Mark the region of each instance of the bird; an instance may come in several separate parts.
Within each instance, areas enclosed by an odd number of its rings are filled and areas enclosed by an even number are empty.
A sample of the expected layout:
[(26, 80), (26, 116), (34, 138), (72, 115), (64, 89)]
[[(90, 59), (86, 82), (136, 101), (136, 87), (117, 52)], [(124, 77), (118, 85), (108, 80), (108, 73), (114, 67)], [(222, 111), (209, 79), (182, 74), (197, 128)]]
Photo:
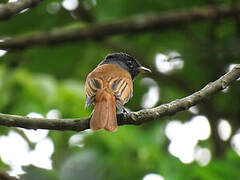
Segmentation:
[(116, 53), (108, 54), (105, 58), (93, 71), (89, 73), (86, 79), (84, 88), (86, 97), (85, 107), (89, 107), (90, 105), (94, 104), (94, 109), (91, 115), (90, 120), (90, 128), (95, 131), (97, 130), (104, 129), (107, 131), (113, 132), (117, 131), (118, 127), (116, 113), (117, 110), (124, 113), (128, 113), (127, 112), (124, 107), (124, 103), (125, 105), (133, 95), (133, 81), (139, 73), (144, 73), (151, 72), (151, 70), (147, 68), (142, 66), (135, 58), (125, 53), (119, 52), (121, 53)]

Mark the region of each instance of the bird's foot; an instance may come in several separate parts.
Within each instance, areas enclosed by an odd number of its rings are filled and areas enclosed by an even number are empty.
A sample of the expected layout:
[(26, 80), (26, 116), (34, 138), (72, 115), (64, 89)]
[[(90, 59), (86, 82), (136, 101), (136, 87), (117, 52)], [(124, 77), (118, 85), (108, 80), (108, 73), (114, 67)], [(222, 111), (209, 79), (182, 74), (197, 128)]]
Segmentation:
[(125, 119), (126, 117), (127, 119), (127, 115), (129, 114), (129, 111), (125, 108), (123, 108), (122, 113)]

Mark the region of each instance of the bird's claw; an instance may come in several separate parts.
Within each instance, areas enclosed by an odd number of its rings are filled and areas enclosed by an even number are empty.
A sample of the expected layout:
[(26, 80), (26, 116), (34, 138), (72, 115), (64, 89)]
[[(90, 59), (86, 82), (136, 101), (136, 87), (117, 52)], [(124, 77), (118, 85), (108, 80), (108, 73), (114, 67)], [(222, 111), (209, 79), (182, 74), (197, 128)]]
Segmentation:
[(122, 113), (125, 119), (126, 119), (129, 112), (129, 111), (124, 108), (123, 107)]

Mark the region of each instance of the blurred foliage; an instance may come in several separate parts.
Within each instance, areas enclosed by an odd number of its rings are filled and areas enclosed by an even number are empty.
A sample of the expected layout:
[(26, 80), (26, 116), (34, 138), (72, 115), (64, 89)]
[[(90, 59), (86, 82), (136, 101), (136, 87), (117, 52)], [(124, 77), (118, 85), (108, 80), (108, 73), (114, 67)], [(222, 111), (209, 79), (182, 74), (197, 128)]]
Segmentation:
[[(203, 144), (212, 150), (212, 160), (207, 166), (203, 167), (194, 162), (190, 164), (184, 164), (168, 152), (168, 140), (163, 133), (167, 122), (176, 119), (187, 121), (193, 114), (187, 111), (153, 122), (139, 126), (123, 126), (115, 133), (100, 131), (93, 134), (70, 132), (51, 131), (48, 136), (54, 141), (53, 170), (47, 170), (32, 166), (23, 167), (26, 174), (19, 176), (24, 180), (54, 180), (109, 179), (140, 179), (148, 173), (159, 173), (167, 180), (180, 180), (193, 179), (216, 180), (239, 179), (240, 163), (239, 157), (232, 149), (228, 143), (222, 144), (220, 139), (210, 138)], [(31, 112), (37, 112), (44, 115), (51, 109), (58, 109), (61, 113), (63, 118), (88, 117), (92, 108), (84, 109), (85, 97), (83, 89), (86, 76), (107, 54), (118, 50), (103, 41), (90, 41), (88, 42), (70, 42), (55, 46), (36, 47), (17, 51), (11, 51), (0, 57), (0, 113), (26, 115)], [(184, 68), (171, 73), (161, 80), (162, 74), (155, 71), (156, 75), (154, 79), (159, 86), (160, 98), (155, 106), (187, 95), (202, 87), (209, 82), (214, 80), (224, 73), (230, 63), (240, 63), (240, 20), (236, 17), (228, 17), (228, 18), (192, 23), (164, 31), (158, 31), (132, 35), (124, 35), (113, 37), (108, 39), (126, 52), (135, 52), (131, 54), (140, 58), (141, 63), (155, 70), (155, 57), (157, 53), (166, 54), (171, 51), (179, 52), (184, 62)], [(130, 0), (78, 0), (89, 10), (99, 23), (125, 18), (139, 14), (187, 11), (191, 8), (204, 7), (213, 4), (230, 5), (238, 1), (230, 0), (205, 0), (185, 1), (171, 0), (167, 1), (151, 0), (146, 1)], [(61, 5), (56, 14), (47, 13), (47, 9), (51, 3), (56, 2), (61, 3), (61, 0), (45, 0), (36, 7), (18, 15), (7, 21), (0, 22), (0, 38), (15, 36), (27, 35), (56, 28), (69, 28), (77, 26), (87, 26), (87, 22), (80, 22), (73, 13), (66, 10)], [(221, 93), (210, 99), (211, 103), (204, 103), (199, 105), (200, 113), (208, 117), (212, 128), (216, 129), (216, 121), (221, 118), (227, 118), (231, 124), (234, 132), (240, 127), (239, 117), (240, 113), (239, 105), (240, 99), (240, 85), (239, 82), (233, 84), (226, 93)], [(148, 91), (149, 87), (140, 81), (145, 75), (137, 78), (134, 84), (134, 96), (126, 106), (131, 110), (140, 110), (143, 95)], [(75, 134), (84, 136), (83, 146), (71, 146), (68, 141)], [(180, 83), (176, 82), (176, 78), (185, 82), (192, 91), (187, 91)], [(9, 166), (0, 159), (0, 170), (8, 170)], [(0, 135), (6, 135), (11, 128), (0, 127)], [(219, 146), (223, 153), (218, 155)]]
[(26, 173), (22, 175), (20, 175), (21, 180), (47, 180), (45, 179), (52, 180), (57, 180), (58, 178), (57, 174), (56, 173), (56, 172), (43, 169), (34, 167), (34, 166), (31, 165), (27, 167), (23, 167), (23, 169)]

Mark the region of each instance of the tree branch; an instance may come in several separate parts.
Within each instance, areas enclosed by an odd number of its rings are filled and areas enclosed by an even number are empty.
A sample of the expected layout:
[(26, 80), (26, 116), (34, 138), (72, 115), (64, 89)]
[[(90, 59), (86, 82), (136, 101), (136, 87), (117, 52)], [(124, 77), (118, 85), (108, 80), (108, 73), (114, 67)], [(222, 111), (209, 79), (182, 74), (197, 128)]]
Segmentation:
[(200, 8), (196, 9), (192, 9), (184, 12), (171, 12), (163, 14), (155, 15), (141, 15), (126, 19), (103, 24), (91, 24), (83, 28), (82, 27), (78, 27), (70, 29), (69, 28), (55, 29), (49, 31), (41, 32), (37, 33), (33, 35), (28, 35), (17, 37), (13, 37), (7, 40), (0, 42), (0, 49), (4, 49), (8, 50), (13, 49), (20, 49), (38, 45), (46, 45), (59, 44), (64, 42), (68, 42), (88, 40), (97, 40), (111, 36), (115, 35), (126, 34), (135, 34), (140, 32), (144, 32), (156, 30), (164, 30), (169, 28), (178, 27), (182, 25), (203, 20), (210, 20), (218, 18), (230, 17), (240, 13), (240, 6), (236, 5), (234, 8), (225, 6), (209, 7)]
[(40, 2), (43, 0), (19, 0), (16, 2), (8, 3), (4, 4), (0, 4), (0, 20), (7, 20), (11, 17), (17, 14), (23, 10), (29, 8), (31, 8), (35, 6)]
[[(184, 98), (176, 100), (166, 104), (161, 105), (155, 108), (141, 110), (137, 112), (132, 112), (128, 114), (125, 119), (122, 114), (117, 115), (119, 125), (130, 124), (138, 125), (144, 123), (152, 121), (163, 117), (172, 115), (178, 112), (186, 110), (195, 105), (203, 101), (210, 96), (215, 94), (225, 88), (231, 83), (235, 80), (240, 77), (240, 64), (237, 64), (231, 71), (227, 73), (217, 80), (208, 84), (202, 89)], [(32, 118), (21, 116), (14, 115), (0, 114), (0, 125), (4, 126), (15, 127), (20, 127), (28, 129), (42, 129), (59, 130), (63, 130), (82, 131), (89, 128), (89, 118), (75, 119), (52, 119), (36, 118)]]

